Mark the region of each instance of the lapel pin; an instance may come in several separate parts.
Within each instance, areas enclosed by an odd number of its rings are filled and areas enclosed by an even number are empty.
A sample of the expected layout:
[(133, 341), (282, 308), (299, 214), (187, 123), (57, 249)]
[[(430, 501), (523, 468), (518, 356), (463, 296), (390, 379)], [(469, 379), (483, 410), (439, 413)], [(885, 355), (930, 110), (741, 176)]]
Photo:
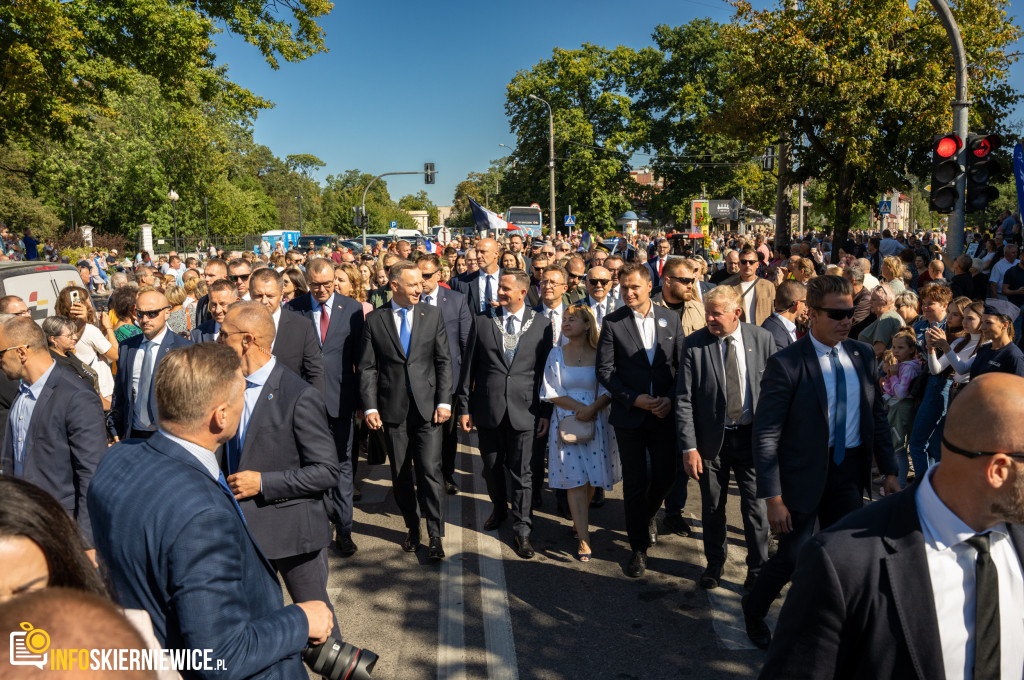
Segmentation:
[(859, 352), (855, 350), (853, 353), (853, 355), (859, 357)]
[(270, 393), (267, 398), (268, 400), (272, 400), (273, 398), (273, 393)]
[(664, 328), (668, 327), (668, 321), (664, 318), (659, 318), (657, 321), (659, 327)]

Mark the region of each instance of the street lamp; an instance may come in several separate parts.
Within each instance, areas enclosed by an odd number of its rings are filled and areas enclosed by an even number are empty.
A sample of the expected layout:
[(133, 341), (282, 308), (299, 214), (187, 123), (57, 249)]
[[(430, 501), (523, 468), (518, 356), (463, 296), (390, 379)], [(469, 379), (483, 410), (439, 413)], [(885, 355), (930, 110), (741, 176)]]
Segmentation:
[(167, 195), (167, 197), (172, 203), (174, 234), (174, 250), (178, 251), (178, 232), (176, 220), (176, 205), (180, 198), (180, 197), (172, 188)]
[(302, 201), (301, 188), (298, 192), (298, 224), (300, 235), (302, 232), (302, 207), (301, 203)]
[(546, 100), (530, 93), (529, 98), (543, 103), (547, 106), (549, 114), (549, 180), (550, 184), (549, 201), (549, 210), (550, 228), (552, 236), (557, 235), (555, 197), (555, 161), (554, 130), (553, 113), (550, 103)]
[(208, 196), (204, 195), (203, 199), (204, 207), (205, 229), (205, 243), (208, 250), (209, 247), (209, 233), (208, 210)]

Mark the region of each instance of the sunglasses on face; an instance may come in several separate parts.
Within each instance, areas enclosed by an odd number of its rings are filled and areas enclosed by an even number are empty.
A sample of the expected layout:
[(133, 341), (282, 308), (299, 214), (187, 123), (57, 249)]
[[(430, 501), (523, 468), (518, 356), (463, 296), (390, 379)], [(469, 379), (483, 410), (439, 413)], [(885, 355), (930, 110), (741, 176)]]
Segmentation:
[(977, 451), (972, 451), (966, 450), (951, 444), (943, 435), (942, 442), (950, 451), (969, 458), (977, 458), (983, 456), (995, 455), (1000, 453), (1012, 458), (1024, 459), (1024, 453), (1018, 452), (999, 452)]
[(422, 278), (426, 280), (426, 279), (430, 279), (434, 277), (438, 272), (438, 270), (434, 270), (436, 271), (426, 272), (422, 272)]
[(815, 307), (816, 310), (826, 313), (829, 319), (836, 321), (840, 321), (852, 318), (855, 312), (855, 308), (844, 308), (840, 309), (832, 308)]
[(695, 283), (695, 278), (680, 277), (668, 276), (663, 276), (662, 278), (667, 281), (675, 280), (685, 285), (689, 285)]
[(603, 286), (607, 285), (611, 282), (611, 278), (607, 279), (589, 278), (588, 283), (593, 286)]
[(759, 262), (756, 260), (739, 260), (740, 264), (743, 265), (753, 266), (757, 264)]
[(142, 310), (136, 309), (136, 315), (141, 318), (146, 319), (151, 319), (155, 318), (162, 312), (170, 308), (169, 306), (165, 306), (154, 310)]
[(228, 278), (231, 282), (235, 283), (240, 282), (246, 282), (250, 278), (250, 274), (237, 274), (235, 275), (229, 275)]

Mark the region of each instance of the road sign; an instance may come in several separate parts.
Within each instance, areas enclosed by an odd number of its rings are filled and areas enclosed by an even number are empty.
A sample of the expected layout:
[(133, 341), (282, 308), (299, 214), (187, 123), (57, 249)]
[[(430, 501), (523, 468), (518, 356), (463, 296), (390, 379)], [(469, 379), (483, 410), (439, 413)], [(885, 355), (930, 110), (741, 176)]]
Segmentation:
[(878, 205), (878, 213), (881, 215), (886, 215), (891, 214), (891, 201), (880, 201)]
[(564, 218), (564, 226), (569, 227), (574, 227), (576, 224), (576, 220), (574, 215), (566, 215)]
[(397, 229), (398, 224), (396, 220), (392, 220), (390, 223), (390, 228), (393, 229)]
[(532, 208), (540, 209), (540, 205), (536, 203), (533, 203), (529, 205)]

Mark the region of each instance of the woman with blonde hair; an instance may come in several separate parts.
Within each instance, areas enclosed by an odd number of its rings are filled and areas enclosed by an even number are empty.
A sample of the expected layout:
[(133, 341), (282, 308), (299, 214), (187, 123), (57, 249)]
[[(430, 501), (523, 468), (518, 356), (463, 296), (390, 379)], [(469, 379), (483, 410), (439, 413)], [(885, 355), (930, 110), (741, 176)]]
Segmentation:
[(903, 280), (904, 272), (904, 267), (901, 259), (896, 256), (890, 256), (883, 259), (880, 271), (882, 281), (889, 285), (894, 295), (898, 295), (906, 290)]
[(554, 404), (549, 433), (548, 449), (549, 453), (548, 476), (550, 488), (567, 490), (568, 503), (578, 539), (577, 558), (582, 562), (589, 561), (592, 554), (589, 531), (588, 507), (597, 487), (610, 491), (621, 478), (621, 466), (613, 429), (608, 424), (608, 414), (611, 401), (609, 393), (598, 383), (596, 373), (597, 321), (587, 304), (576, 304), (566, 309), (562, 326), (563, 343), (549, 352), (539, 397)]
[(366, 300), (367, 295), (362, 283), (362, 277), (357, 266), (351, 263), (334, 264), (335, 276), (335, 292), (354, 299), (361, 303), (363, 308), (364, 317), (374, 309)]
[(166, 288), (165, 295), (170, 305), (170, 312), (166, 324), (167, 328), (173, 332), (187, 337), (189, 333), (194, 326), (194, 318), (190, 317), (189, 312), (183, 305), (187, 297), (184, 288), (176, 285), (171, 285)]

